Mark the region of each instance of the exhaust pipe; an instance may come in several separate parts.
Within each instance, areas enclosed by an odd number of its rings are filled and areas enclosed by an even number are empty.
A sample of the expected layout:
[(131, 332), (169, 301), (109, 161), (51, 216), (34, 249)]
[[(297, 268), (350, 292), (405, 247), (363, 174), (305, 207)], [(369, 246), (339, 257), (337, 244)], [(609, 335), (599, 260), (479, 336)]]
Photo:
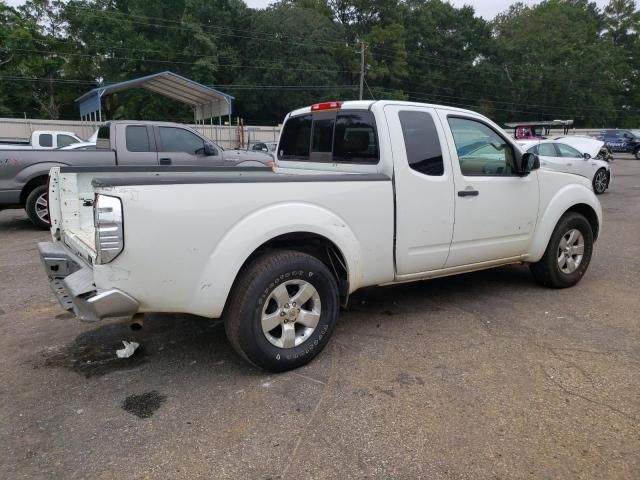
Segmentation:
[(131, 330), (136, 331), (140, 331), (143, 327), (144, 319), (144, 315), (142, 314), (136, 314), (133, 319), (130, 325)]

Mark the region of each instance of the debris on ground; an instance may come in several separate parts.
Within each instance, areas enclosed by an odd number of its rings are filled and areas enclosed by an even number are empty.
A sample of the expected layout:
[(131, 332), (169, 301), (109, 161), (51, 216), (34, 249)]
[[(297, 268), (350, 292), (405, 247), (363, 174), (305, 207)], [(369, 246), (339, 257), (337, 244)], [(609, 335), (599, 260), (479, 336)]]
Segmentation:
[(116, 353), (118, 358), (128, 358), (132, 356), (137, 348), (139, 347), (139, 343), (135, 342), (131, 342), (123, 341), (122, 343), (124, 344), (124, 348), (122, 349), (117, 350)]

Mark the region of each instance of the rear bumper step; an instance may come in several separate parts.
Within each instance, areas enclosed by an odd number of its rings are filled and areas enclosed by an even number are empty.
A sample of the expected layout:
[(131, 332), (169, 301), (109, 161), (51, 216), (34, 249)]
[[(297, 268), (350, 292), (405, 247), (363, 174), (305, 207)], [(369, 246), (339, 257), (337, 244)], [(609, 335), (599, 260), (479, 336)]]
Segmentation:
[(50, 281), (50, 285), (58, 300), (65, 309), (74, 311), (75, 315), (83, 321), (95, 321), (113, 317), (131, 317), (139, 310), (139, 303), (132, 297), (118, 289), (98, 290), (93, 283), (93, 273), (90, 267), (82, 265), (68, 254), (60, 243), (42, 242), (38, 244), (41, 259)]

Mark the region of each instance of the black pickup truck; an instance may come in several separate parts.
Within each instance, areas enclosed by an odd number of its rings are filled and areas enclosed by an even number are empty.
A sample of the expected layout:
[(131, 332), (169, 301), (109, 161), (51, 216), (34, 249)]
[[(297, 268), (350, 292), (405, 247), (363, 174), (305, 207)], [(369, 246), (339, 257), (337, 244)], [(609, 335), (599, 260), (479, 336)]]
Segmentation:
[(273, 160), (272, 156), (261, 152), (242, 150), (225, 150), (189, 127), (180, 124), (136, 121), (112, 121), (99, 128), (95, 150), (0, 150), (0, 210), (10, 208), (24, 208), (34, 224), (47, 229), (49, 224), (46, 186), (49, 170), (57, 166), (168, 166), (227, 167), (231, 166), (252, 167), (268, 166)]

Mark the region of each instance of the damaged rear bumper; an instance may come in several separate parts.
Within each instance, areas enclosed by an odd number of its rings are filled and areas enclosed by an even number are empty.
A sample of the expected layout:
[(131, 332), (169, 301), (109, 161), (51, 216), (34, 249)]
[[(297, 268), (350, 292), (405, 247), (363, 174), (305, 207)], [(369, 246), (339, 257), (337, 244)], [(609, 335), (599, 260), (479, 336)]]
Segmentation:
[(93, 282), (93, 270), (81, 261), (75, 258), (65, 250), (61, 243), (41, 242), (38, 247), (45, 270), (50, 280), (50, 285), (58, 300), (65, 309), (74, 311), (75, 315), (83, 321), (95, 321), (113, 317), (131, 317), (139, 310), (139, 304), (137, 300), (125, 293), (117, 289), (98, 290)]

